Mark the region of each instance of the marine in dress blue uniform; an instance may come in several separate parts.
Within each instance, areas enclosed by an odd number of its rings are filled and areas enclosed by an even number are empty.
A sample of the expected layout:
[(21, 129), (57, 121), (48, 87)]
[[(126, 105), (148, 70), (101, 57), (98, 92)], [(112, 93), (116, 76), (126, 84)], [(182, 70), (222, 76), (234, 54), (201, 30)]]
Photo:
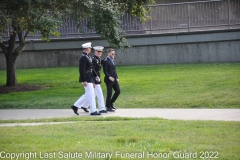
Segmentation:
[[(103, 93), (102, 90), (101, 85), (100, 74), (102, 66), (102, 61), (100, 57), (102, 56), (102, 54), (104, 47), (102, 46), (96, 46), (94, 47), (93, 47), (95, 51), (94, 52), (94, 56), (92, 58), (93, 69), (93, 73), (97, 75), (94, 76), (96, 77), (95, 80), (95, 87), (94, 89), (96, 97), (97, 97), (98, 109), (100, 113), (107, 113), (105, 106)], [(86, 108), (90, 105), (88, 104), (87, 103)]]
[(79, 71), (80, 75), (79, 82), (81, 82), (83, 85), (85, 90), (85, 94), (80, 97), (74, 104), (74, 105), (70, 107), (73, 109), (74, 113), (78, 115), (78, 108), (80, 108), (84, 109), (85, 112), (88, 112), (86, 108), (82, 107), (87, 103), (90, 104), (90, 111), (91, 111), (90, 115), (101, 115), (100, 113), (96, 111), (96, 106), (94, 89), (94, 85), (95, 79), (93, 74), (92, 63), (92, 58), (88, 55), (91, 51), (91, 42), (89, 42), (82, 45), (84, 51), (83, 51), (82, 55), (79, 60)]

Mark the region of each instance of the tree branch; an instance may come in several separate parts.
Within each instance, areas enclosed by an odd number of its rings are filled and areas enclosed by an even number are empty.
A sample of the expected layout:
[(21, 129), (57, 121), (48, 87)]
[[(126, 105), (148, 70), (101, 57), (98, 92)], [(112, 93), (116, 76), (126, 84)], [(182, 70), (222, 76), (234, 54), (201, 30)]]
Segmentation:
[(18, 29), (18, 24), (15, 22), (17, 21), (16, 18), (14, 18), (11, 25), (13, 29), (13, 30), (10, 36), (9, 43), (9, 54), (11, 54), (14, 50), (15, 47), (16, 33)]
[(25, 39), (23, 38), (21, 29), (19, 28), (18, 34), (19, 42), (20, 43), (18, 47), (14, 50), (13, 54), (15, 57), (15, 58), (24, 50), (25, 44)]
[(8, 42), (9, 42), (9, 52), (12, 53), (15, 47), (15, 41), (16, 35), (15, 31), (13, 31), (10, 36), (10, 38)]
[(7, 48), (1, 41), (0, 43), (0, 47), (5, 55), (6, 55), (8, 51), (7, 52)]
[[(33, 27), (32, 25), (30, 28), (29, 26), (29, 28), (25, 34), (23, 38), (25, 39), (23, 40), (25, 40), (29, 32)], [(40, 19), (43, 14), (41, 14), (37, 19), (37, 21)]]
[(30, 30), (30, 27), (27, 32), (25, 34), (23, 38), (25, 39), (23, 40), (25, 40)]

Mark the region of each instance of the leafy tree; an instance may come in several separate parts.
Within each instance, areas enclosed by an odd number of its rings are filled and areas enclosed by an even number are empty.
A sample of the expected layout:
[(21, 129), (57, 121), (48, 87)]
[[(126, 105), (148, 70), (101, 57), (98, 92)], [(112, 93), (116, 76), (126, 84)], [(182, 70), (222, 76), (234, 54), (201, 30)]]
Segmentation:
[[(143, 21), (146, 17), (147, 9), (146, 5), (153, 3), (153, 0), (0, 0), (0, 30), (5, 29), (8, 24), (9, 24), (11, 31), (9, 39), (7, 43), (3, 43), (0, 36), (0, 47), (5, 55), (7, 67), (7, 79), (6, 86), (13, 86), (17, 85), (17, 82), (15, 70), (15, 61), (20, 53), (24, 50), (25, 44), (25, 40), (28, 34), (36, 30), (40, 32), (42, 36), (42, 39), (49, 41), (49, 36), (59, 36), (58, 28), (65, 24), (62, 20), (62, 15), (70, 16), (74, 19), (80, 30), (81, 28), (81, 20), (84, 18), (89, 18), (88, 27), (94, 29), (101, 36), (107, 40), (112, 47), (123, 48), (123, 44), (127, 44), (126, 38), (124, 37), (124, 33), (120, 28), (120, 17), (127, 12), (135, 16), (139, 16)], [(18, 41), (18, 46), (16, 46), (16, 41)]]

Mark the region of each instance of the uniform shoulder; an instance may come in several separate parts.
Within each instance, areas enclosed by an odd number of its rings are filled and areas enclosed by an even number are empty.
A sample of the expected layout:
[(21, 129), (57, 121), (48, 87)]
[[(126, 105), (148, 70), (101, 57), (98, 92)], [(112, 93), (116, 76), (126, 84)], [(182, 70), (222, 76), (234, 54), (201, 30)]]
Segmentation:
[(97, 58), (94, 56), (90, 57), (94, 60)]
[(85, 56), (81, 56), (79, 60), (87, 60), (87, 57)]

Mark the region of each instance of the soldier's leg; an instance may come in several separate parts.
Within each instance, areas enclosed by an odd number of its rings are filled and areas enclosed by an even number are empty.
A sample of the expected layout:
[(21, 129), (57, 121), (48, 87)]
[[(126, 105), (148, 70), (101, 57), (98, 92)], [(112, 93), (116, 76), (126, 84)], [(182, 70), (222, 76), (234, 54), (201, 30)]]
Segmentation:
[(82, 107), (84, 108), (88, 108), (89, 107), (89, 103), (88, 98), (86, 102), (85, 100), (85, 104), (84, 102)]
[(96, 84), (94, 89), (95, 91), (95, 93), (97, 97), (98, 103), (98, 107), (99, 111), (105, 110), (105, 107), (103, 93), (101, 87), (101, 85), (100, 84)]
[[(79, 108), (84, 107), (85, 104), (88, 103), (88, 98), (86, 94), (86, 92), (85, 93), (85, 94), (80, 97), (74, 104), (75, 107)], [(86, 91), (86, 89), (84, 90)]]
[(84, 87), (86, 91), (86, 96), (87, 94), (88, 101), (90, 105), (90, 109), (91, 113), (92, 113), (96, 111), (96, 107), (95, 96), (93, 85), (92, 83), (88, 83), (86, 87)]

